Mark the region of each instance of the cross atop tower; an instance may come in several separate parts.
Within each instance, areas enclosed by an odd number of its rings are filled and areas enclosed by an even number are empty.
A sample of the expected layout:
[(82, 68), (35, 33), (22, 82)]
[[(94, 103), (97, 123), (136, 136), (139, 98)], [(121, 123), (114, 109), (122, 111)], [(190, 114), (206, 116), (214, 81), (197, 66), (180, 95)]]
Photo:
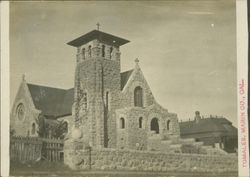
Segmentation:
[(96, 25), (97, 25), (97, 29), (99, 32), (100, 25), (99, 21)]
[(22, 77), (22, 81), (26, 81), (25, 76), (25, 74), (23, 74)]

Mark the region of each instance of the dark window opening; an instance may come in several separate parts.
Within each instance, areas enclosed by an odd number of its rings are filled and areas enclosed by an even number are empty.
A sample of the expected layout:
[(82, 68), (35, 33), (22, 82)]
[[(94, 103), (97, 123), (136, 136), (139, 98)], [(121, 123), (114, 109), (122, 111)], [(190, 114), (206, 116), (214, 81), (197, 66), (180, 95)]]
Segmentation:
[(63, 161), (64, 159), (64, 153), (62, 152), (60, 152), (60, 160)]
[(89, 45), (88, 50), (89, 57), (91, 57), (91, 45)]
[(112, 58), (113, 52), (113, 47), (110, 47), (110, 60)]
[(105, 104), (106, 102), (106, 107), (108, 110), (109, 102), (109, 92), (106, 92), (106, 97)]
[(143, 118), (141, 116), (139, 119), (139, 128), (142, 128), (142, 124)]
[(170, 120), (168, 120), (167, 123), (167, 130), (170, 130)]
[(143, 107), (143, 95), (142, 88), (139, 86), (135, 88), (134, 93), (134, 105), (138, 107)]
[(31, 130), (32, 135), (34, 135), (36, 131), (36, 126), (34, 122), (32, 125), (32, 132)]
[(120, 118), (120, 128), (123, 129), (125, 128), (125, 120), (122, 116), (122, 118)]
[(82, 51), (82, 58), (85, 59), (85, 48), (83, 48)]
[(150, 126), (151, 130), (151, 131), (155, 131), (157, 135), (158, 133), (159, 135), (159, 128), (158, 119), (157, 118), (153, 118), (151, 121), (151, 128)]
[(102, 45), (102, 57), (105, 57), (105, 45)]

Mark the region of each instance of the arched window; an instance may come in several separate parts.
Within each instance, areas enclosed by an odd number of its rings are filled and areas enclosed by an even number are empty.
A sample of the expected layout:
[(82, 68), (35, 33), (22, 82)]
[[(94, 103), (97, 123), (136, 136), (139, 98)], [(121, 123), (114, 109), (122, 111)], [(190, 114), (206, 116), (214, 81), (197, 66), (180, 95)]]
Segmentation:
[(113, 51), (113, 47), (110, 47), (110, 59), (112, 59)]
[(170, 120), (168, 120), (167, 123), (167, 130), (170, 130)]
[(105, 45), (102, 45), (102, 57), (105, 57)]
[(35, 123), (32, 123), (32, 131), (31, 132), (33, 136), (36, 132), (36, 127)]
[(157, 135), (158, 133), (159, 135), (159, 126), (158, 119), (157, 118), (153, 118), (151, 121), (151, 122), (150, 126), (151, 124), (150, 129), (151, 131), (155, 131)]
[(91, 45), (89, 45), (88, 50), (88, 54), (90, 58), (91, 56)]
[(120, 119), (120, 128), (123, 129), (125, 128), (125, 120), (122, 116)]
[(82, 51), (82, 57), (84, 61), (85, 58), (85, 48), (83, 48)]
[(135, 88), (134, 93), (134, 105), (138, 107), (143, 107), (143, 92), (141, 87), (139, 86)]
[(142, 128), (143, 118), (141, 116), (139, 119), (139, 128)]
[(25, 104), (21, 103), (17, 106), (16, 113), (19, 120), (23, 120), (25, 116), (25, 110), (24, 105)]

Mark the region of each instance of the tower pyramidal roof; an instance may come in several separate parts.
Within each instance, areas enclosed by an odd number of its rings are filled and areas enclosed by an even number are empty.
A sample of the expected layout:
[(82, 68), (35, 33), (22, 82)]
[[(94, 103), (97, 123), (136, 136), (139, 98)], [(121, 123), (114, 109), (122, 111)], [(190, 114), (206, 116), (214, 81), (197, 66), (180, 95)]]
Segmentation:
[(76, 47), (78, 47), (87, 43), (92, 40), (97, 39), (102, 42), (109, 44), (115, 45), (116, 46), (120, 46), (125, 44), (131, 41), (112, 35), (98, 30), (94, 30), (87, 33), (69, 42), (66, 44)]

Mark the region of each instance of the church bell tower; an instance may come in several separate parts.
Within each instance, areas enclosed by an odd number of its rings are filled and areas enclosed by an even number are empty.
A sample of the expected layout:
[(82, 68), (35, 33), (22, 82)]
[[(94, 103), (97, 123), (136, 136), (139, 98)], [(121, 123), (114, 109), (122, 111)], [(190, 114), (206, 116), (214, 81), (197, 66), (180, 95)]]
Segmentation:
[(102, 147), (108, 147), (109, 139), (108, 131), (109, 131), (109, 121), (112, 109), (114, 107), (113, 102), (119, 97), (120, 91), (120, 46), (130, 42), (127, 40), (98, 30), (94, 30), (67, 43), (67, 44), (77, 48), (76, 61), (74, 95), (74, 103), (72, 108), (72, 112), (74, 117), (75, 125), (81, 132), (83, 140), (88, 142), (91, 146)]

